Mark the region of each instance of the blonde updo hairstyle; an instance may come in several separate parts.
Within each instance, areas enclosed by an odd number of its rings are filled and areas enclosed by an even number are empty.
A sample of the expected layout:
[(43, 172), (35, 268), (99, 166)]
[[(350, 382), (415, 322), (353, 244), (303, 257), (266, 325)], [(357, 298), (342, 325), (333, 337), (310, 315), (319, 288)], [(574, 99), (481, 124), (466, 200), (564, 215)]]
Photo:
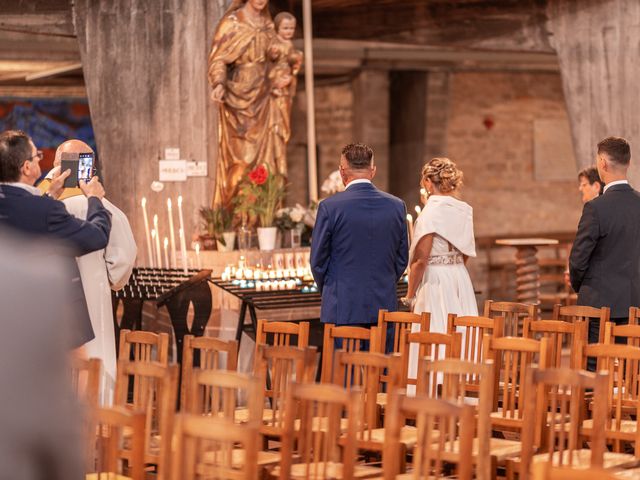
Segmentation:
[(448, 193), (457, 192), (463, 184), (463, 172), (458, 168), (454, 162), (447, 158), (441, 157), (431, 159), (423, 168), (422, 171), (421, 185), (425, 186), (425, 181), (428, 179), (437, 187), (440, 193)]

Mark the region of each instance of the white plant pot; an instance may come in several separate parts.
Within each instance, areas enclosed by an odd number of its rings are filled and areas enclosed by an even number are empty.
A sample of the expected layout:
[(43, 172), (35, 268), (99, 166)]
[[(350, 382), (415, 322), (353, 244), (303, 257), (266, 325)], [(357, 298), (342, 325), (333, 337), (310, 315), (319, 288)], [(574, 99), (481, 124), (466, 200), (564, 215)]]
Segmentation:
[(224, 246), (220, 241), (217, 241), (217, 247), (218, 251), (225, 252), (233, 251), (235, 246), (236, 232), (223, 232), (222, 234), (225, 244)]
[(277, 231), (277, 227), (258, 227), (257, 230), (259, 246), (260, 250), (265, 251), (271, 251), (275, 249)]

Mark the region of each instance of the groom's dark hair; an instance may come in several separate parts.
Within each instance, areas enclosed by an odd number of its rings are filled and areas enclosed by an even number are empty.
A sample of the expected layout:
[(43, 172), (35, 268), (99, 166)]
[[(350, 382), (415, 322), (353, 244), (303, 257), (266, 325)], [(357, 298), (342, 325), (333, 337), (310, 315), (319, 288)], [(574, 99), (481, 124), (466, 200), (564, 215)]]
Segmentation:
[(348, 144), (343, 148), (341, 153), (346, 159), (350, 168), (357, 170), (363, 170), (372, 167), (373, 151), (369, 146), (359, 143), (355, 144)]
[(613, 163), (623, 166), (628, 166), (630, 162), (631, 156), (630, 146), (626, 139), (619, 137), (608, 137), (597, 144), (597, 153), (600, 154), (605, 153)]

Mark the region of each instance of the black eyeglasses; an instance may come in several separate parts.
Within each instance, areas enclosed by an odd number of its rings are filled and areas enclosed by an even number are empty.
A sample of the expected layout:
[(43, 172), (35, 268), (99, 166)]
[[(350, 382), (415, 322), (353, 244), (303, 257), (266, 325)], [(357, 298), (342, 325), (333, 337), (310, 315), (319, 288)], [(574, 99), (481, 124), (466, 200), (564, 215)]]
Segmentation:
[(25, 160), (26, 161), (31, 161), (35, 158), (38, 158), (40, 161), (43, 160), (43, 153), (41, 150), (37, 150), (37, 153), (31, 157)]

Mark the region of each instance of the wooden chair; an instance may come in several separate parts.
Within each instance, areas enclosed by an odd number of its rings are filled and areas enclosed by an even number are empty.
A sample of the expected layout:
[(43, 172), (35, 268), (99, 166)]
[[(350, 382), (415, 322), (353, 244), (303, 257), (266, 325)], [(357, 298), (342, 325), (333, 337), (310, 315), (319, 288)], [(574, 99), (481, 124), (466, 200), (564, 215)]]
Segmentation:
[[(424, 332), (428, 332), (430, 327), (430, 313), (426, 312), (419, 314), (404, 312), (390, 312), (381, 308), (378, 318), (378, 328), (380, 339), (380, 344), (379, 351), (383, 353), (401, 353), (402, 344), (401, 341), (401, 336), (404, 331), (410, 334), (413, 324), (420, 324), (420, 331)], [(390, 352), (386, 352), (387, 335), (390, 325), (393, 325), (393, 347)]]
[(321, 373), (321, 383), (331, 383), (334, 357), (336, 346), (336, 339), (342, 342), (340, 349), (350, 352), (361, 351), (380, 352), (380, 347), (379, 332), (377, 327), (365, 328), (366, 327), (343, 326), (338, 326), (330, 324), (325, 324), (324, 328), (324, 332)]
[(168, 334), (164, 333), (158, 334), (146, 331), (131, 331), (123, 328), (120, 333), (118, 360), (141, 362), (157, 362), (163, 365), (168, 365), (169, 338)]
[[(597, 308), (586, 306), (573, 305), (567, 306), (555, 305), (553, 311), (553, 319), (571, 322), (584, 321), (588, 324), (591, 322), (599, 322), (599, 343), (603, 341), (605, 324), (610, 320), (610, 309), (607, 307)], [(591, 343), (588, 339), (587, 337), (587, 343)]]
[(582, 348), (587, 344), (587, 323), (584, 321), (568, 322), (560, 320), (535, 320), (525, 319), (523, 330), (523, 337), (535, 339), (547, 338), (550, 349), (550, 360), (549, 367), (553, 367), (558, 368), (562, 367), (563, 348), (564, 344), (569, 346), (569, 368), (579, 369), (582, 361)]
[[(120, 407), (111, 408), (97, 408), (91, 411), (89, 415), (90, 422), (89, 435), (89, 450), (87, 472), (87, 478), (105, 478), (109, 475), (121, 475), (134, 480), (144, 480), (144, 444), (145, 414), (132, 412)], [(128, 448), (124, 445), (128, 443)]]
[(487, 300), (484, 305), (484, 317), (495, 318), (503, 318), (503, 335), (516, 337), (521, 335), (524, 318), (529, 318), (535, 320), (538, 318), (538, 310), (536, 306), (531, 304), (518, 303), (514, 302), (496, 302), (491, 300)]
[[(178, 365), (169, 366), (154, 362), (131, 362), (120, 360), (118, 365), (114, 399), (114, 405), (145, 413), (145, 463), (157, 464), (159, 474), (167, 475), (169, 471), (166, 462), (169, 458), (172, 429), (177, 397)], [(129, 399), (129, 386), (131, 382), (133, 388)]]
[[(225, 480), (254, 480), (258, 478), (257, 456), (259, 444), (259, 424), (255, 422), (243, 424), (238, 424), (229, 419), (202, 416), (182, 413), (177, 416), (175, 426), (175, 444), (172, 461), (172, 480), (179, 480), (201, 478)], [(244, 461), (239, 461), (235, 452), (242, 452)]]
[[(182, 412), (191, 414), (224, 418), (240, 423), (255, 421), (260, 422), (262, 417), (263, 397), (262, 385), (258, 377), (248, 375), (235, 372), (220, 370), (210, 370), (194, 369), (188, 386), (189, 394), (189, 402), (182, 405)], [(236, 419), (236, 412), (239, 407), (240, 398), (245, 398), (247, 415), (240, 419)]]
[(533, 465), (533, 480), (620, 480), (623, 478), (634, 478), (628, 477), (618, 476), (609, 471), (599, 468), (580, 468), (554, 467), (549, 463), (539, 462)]
[(258, 320), (256, 336), (256, 349), (261, 345), (286, 346), (292, 346), (293, 337), (295, 336), (296, 346), (302, 348), (307, 347), (309, 340), (309, 322), (299, 322), (299, 323), (283, 321), (270, 321), (262, 319)]
[(273, 473), (284, 480), (295, 479), (321, 480), (335, 479), (352, 480), (356, 478), (368, 478), (381, 475), (381, 469), (365, 466), (356, 466), (358, 421), (361, 407), (359, 394), (354, 390), (348, 391), (336, 385), (324, 384), (295, 384), (289, 389), (285, 422), (285, 433), (282, 438), (282, 459), (280, 467), (275, 469)]
[[(523, 449), (520, 466), (520, 478), (526, 480), (530, 476), (531, 465), (539, 462), (561, 467), (596, 468), (610, 468), (635, 462), (634, 456), (606, 452), (604, 431), (606, 422), (607, 400), (606, 396), (608, 375), (562, 368), (553, 368), (544, 370), (532, 369), (527, 372), (527, 384), (529, 388), (526, 393), (525, 404), (525, 427), (522, 434)], [(593, 417), (590, 421), (591, 433), (587, 433), (585, 417), (587, 413), (585, 406), (585, 395), (590, 389), (593, 393)], [(583, 449), (583, 441), (586, 434), (590, 436), (590, 449)]]
[(189, 397), (192, 373), (195, 367), (205, 370), (220, 370), (224, 364), (225, 369), (229, 371), (237, 371), (237, 365), (238, 342), (234, 340), (225, 340), (209, 337), (195, 337), (192, 335), (185, 335), (183, 342), (183, 349), (180, 404), (185, 405), (189, 404)]
[[(414, 397), (405, 396), (403, 391), (396, 390), (390, 393), (385, 422), (385, 441), (383, 455), (384, 476), (385, 480), (404, 478), (413, 479), (450, 478), (446, 469), (448, 462), (456, 465), (456, 477), (460, 480), (472, 479), (473, 465), (467, 458), (472, 450), (474, 431), (474, 407), (419, 395)], [(413, 473), (402, 475), (403, 453), (401, 446), (401, 434), (406, 418), (415, 418), (418, 441), (413, 451)]]
[(83, 401), (88, 407), (98, 407), (100, 400), (100, 387), (102, 371), (102, 360), (97, 358), (83, 359), (72, 355), (71, 364), (72, 388), (77, 398)]
[(625, 338), (627, 339), (627, 345), (636, 347), (640, 347), (640, 324), (617, 325), (612, 322), (607, 322), (605, 325), (604, 337), (603, 344), (615, 344), (618, 337)]
[[(195, 369), (192, 376), (192, 382), (190, 386), (190, 404), (184, 406), (183, 412), (191, 414), (217, 418), (223, 418), (239, 424), (244, 423), (262, 425), (263, 403), (263, 396), (262, 385), (258, 377), (233, 372)], [(259, 449), (257, 456), (258, 466), (263, 467), (277, 464), (280, 460), (279, 452), (263, 451)], [(245, 461), (243, 450), (233, 451), (234, 462), (241, 463)], [(246, 405), (239, 409), (238, 403), (241, 397), (245, 399)], [(236, 416), (236, 412), (244, 412), (241, 419)]]
[[(281, 437), (284, 429), (284, 417), (287, 405), (287, 392), (294, 384), (314, 381), (315, 366), (317, 351), (315, 347), (302, 348), (287, 346), (269, 346), (259, 345), (256, 357), (256, 369), (254, 373), (260, 380), (263, 390), (261, 398), (265, 398), (270, 407), (263, 409), (261, 432), (266, 436), (275, 437)], [(235, 415), (243, 415), (243, 410), (238, 410)], [(270, 384), (266, 381), (270, 378)]]
[(547, 368), (549, 361), (549, 350), (548, 341), (545, 337), (539, 340), (511, 337), (492, 338), (489, 334), (484, 336), (484, 348), (487, 358), (494, 361), (495, 368), (494, 375), (494, 390), (493, 407), (491, 415), (491, 422), (494, 429), (521, 432), (523, 426), (524, 400), (528, 386), (525, 382), (527, 372), (533, 365), (541, 369)]
[[(433, 361), (427, 358), (421, 358), (418, 363), (417, 394), (446, 400), (458, 403), (472, 403), (475, 407), (476, 433), (473, 442), (473, 448), (471, 452), (473, 463), (477, 464), (476, 475), (477, 479), (490, 479), (495, 478), (497, 465), (504, 465), (507, 459), (521, 453), (521, 443), (517, 441), (495, 438), (491, 438), (491, 423), (490, 416), (493, 405), (494, 380), (493, 363), (490, 359), (483, 363), (477, 363), (453, 358)], [(480, 388), (472, 390), (474, 396), (469, 398), (469, 384)]]
[[(483, 339), (485, 334), (488, 334), (495, 338), (503, 336), (503, 320), (501, 317), (495, 318), (472, 316), (461, 316), (459, 317), (451, 313), (448, 317), (448, 328), (447, 333), (451, 334), (455, 332), (462, 334), (461, 358), (472, 363), (483, 363), (486, 356), (483, 350)], [(471, 375), (467, 379), (467, 395), (478, 394), (479, 388), (479, 381)]]
[[(428, 357), (433, 360), (448, 358), (460, 358), (460, 353), (462, 338), (461, 333), (444, 334), (429, 332), (423, 332), (409, 333), (403, 332), (402, 344), (404, 345), (402, 352), (404, 386), (415, 386), (417, 382), (410, 371), (414, 369), (409, 366), (411, 344), (417, 345), (418, 350), (418, 358)], [(415, 369), (417, 372), (417, 364)]]
[[(597, 371), (608, 373), (609, 382), (606, 394), (609, 410), (606, 415), (605, 435), (608, 443), (612, 443), (615, 452), (623, 451), (623, 442), (634, 442), (636, 458), (640, 458), (640, 432), (637, 421), (640, 416), (640, 400), (639, 396), (640, 374), (640, 347), (616, 344), (593, 344), (585, 346), (583, 354), (583, 365), (586, 365), (587, 357), (595, 357), (597, 361)], [(588, 419), (585, 423), (585, 431), (589, 435), (597, 429)]]
[(636, 325), (640, 324), (640, 308), (638, 307), (630, 307), (629, 310), (629, 319), (628, 324), (631, 325)]
[[(348, 390), (355, 390), (358, 394), (361, 407), (357, 441), (359, 449), (374, 451), (382, 451), (384, 440), (384, 430), (382, 426), (381, 417), (377, 402), (379, 393), (383, 393), (383, 385), (387, 391), (400, 388), (402, 381), (402, 359), (399, 354), (389, 355), (378, 353), (340, 351), (336, 353), (334, 363), (333, 380), (335, 384)], [(415, 443), (416, 438), (407, 431), (409, 439), (406, 435), (407, 443)]]

